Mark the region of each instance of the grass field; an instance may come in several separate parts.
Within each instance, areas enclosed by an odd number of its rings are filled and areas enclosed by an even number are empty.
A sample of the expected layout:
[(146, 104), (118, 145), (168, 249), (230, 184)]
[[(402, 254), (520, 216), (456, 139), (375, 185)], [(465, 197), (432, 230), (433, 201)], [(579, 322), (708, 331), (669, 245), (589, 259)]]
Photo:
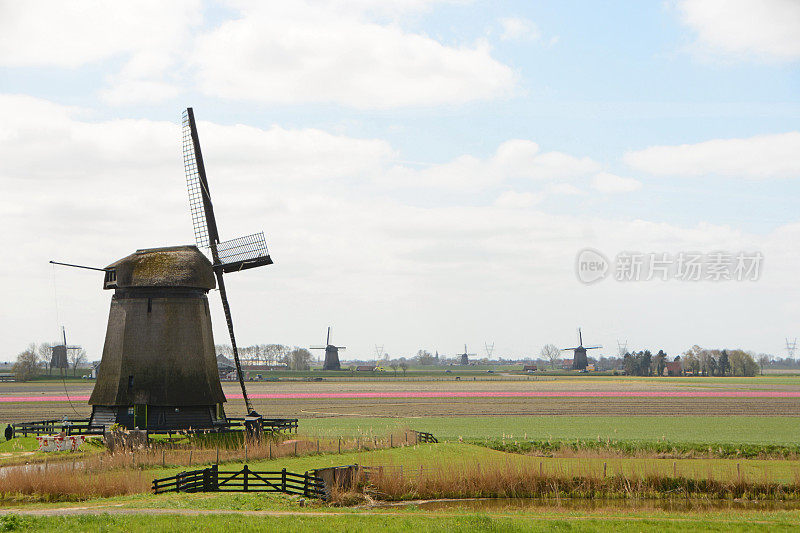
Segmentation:
[(538, 439), (571, 440), (576, 439), (598, 439), (685, 442), (743, 443), (792, 445), (800, 442), (800, 418), (790, 417), (705, 416), (671, 417), (637, 416), (633, 417), (573, 416), (548, 417), (544, 416), (485, 416), (477, 417), (361, 418), (357, 417), (301, 419), (302, 432), (311, 435), (337, 436), (380, 435), (404, 426), (421, 431), (433, 432), (438, 438), (451, 440), (483, 438)]
[(343, 512), (317, 514), (297, 512), (287, 515), (261, 513), (245, 514), (206, 514), (190, 516), (175, 514), (158, 514), (55, 516), (4, 516), (0, 518), (0, 528), (6, 531), (165, 531), (270, 531), (359, 532), (372, 533), (376, 531), (466, 531), (485, 532), (508, 531), (532, 532), (569, 531), (628, 532), (657, 531), (796, 531), (800, 524), (800, 513), (793, 511), (762, 511), (664, 512), (642, 511), (568, 512), (555, 508), (530, 511), (502, 511), (490, 513), (478, 513), (466, 511), (430, 512), (415, 510), (391, 510), (347, 513)]
[[(509, 445), (528, 440), (563, 442), (684, 443), (699, 446), (798, 446), (800, 439), (800, 401), (796, 398), (570, 398), (570, 391), (800, 391), (800, 375), (776, 375), (751, 378), (633, 378), (603, 375), (569, 375), (529, 376), (511, 373), (487, 374), (484, 368), (455, 373), (408, 372), (407, 377), (324, 375), (322, 381), (307, 381), (303, 375), (281, 375), (278, 381), (249, 383), (248, 390), (255, 394), (278, 393), (469, 391), (539, 391), (545, 397), (483, 398), (288, 398), (255, 400), (257, 410), (265, 415), (301, 418), (299, 438), (343, 438), (370, 445), (371, 439), (403, 434), (404, 428), (433, 432), (443, 443), (369, 451), (330, 452), (269, 460), (250, 457), (250, 467), (301, 472), (316, 468), (358, 463), (403, 471), (405, 479), (442, 478), (464, 468), (503, 468), (556, 480), (590, 479), (595, 484), (617, 477), (634, 482), (647, 478), (717, 481), (728, 486), (784, 484), (793, 503), (800, 492), (800, 464), (793, 452), (781, 459), (771, 455), (752, 459), (706, 456), (661, 458), (658, 454), (618, 453), (613, 450), (568, 450), (546, 456), (504, 452), (472, 444), (489, 440)], [(510, 502), (484, 508), (479, 504), (417, 504), (401, 508), (342, 508), (311, 502), (301, 509), (297, 499), (278, 495), (212, 494), (176, 494), (157, 496), (147, 494), (150, 481), (214, 459), (212, 450), (190, 456), (178, 450), (167, 456), (166, 466), (134, 456), (108, 461), (106, 481), (95, 472), (97, 455), (86, 459), (86, 467), (50, 455), (51, 472), (63, 472), (69, 482), (57, 491), (83, 484), (89, 488), (81, 503), (40, 503), (47, 498), (3, 496), (0, 514), (18, 508), (18, 515), (0, 517), (0, 530), (160, 530), (177, 527), (190, 531), (249, 530), (284, 527), (294, 530), (339, 531), (387, 530), (548, 531), (582, 530), (645, 531), (796, 530), (800, 525), (800, 512), (769, 496), (778, 508), (727, 508), (710, 494), (717, 507), (677, 510), (652, 506), (673, 499), (667, 493), (655, 500), (632, 500), (617, 488), (609, 489), (620, 501), (548, 501), (518, 507)], [(0, 402), (0, 423), (88, 415), (89, 407), (83, 402)], [(0, 383), (0, 397), (63, 395), (65, 383), (47, 380), (28, 383)], [(34, 438), (0, 443), (0, 463), (42, 461), (43, 453), (33, 453)], [(70, 397), (90, 394), (93, 381), (69, 380), (65, 386)], [(84, 516), (21, 516), (20, 512), (61, 514), (77, 506), (92, 514)], [(242, 415), (242, 400), (231, 398), (225, 408), (230, 416)], [(237, 383), (224, 383), (223, 388), (230, 397), (239, 392)], [(630, 494), (658, 496), (641, 485)], [(98, 497), (92, 488), (126, 496)], [(165, 512), (210, 514), (160, 515)], [(29, 490), (49, 490), (34, 483)], [(548, 392), (568, 395), (564, 397), (547, 397)]]

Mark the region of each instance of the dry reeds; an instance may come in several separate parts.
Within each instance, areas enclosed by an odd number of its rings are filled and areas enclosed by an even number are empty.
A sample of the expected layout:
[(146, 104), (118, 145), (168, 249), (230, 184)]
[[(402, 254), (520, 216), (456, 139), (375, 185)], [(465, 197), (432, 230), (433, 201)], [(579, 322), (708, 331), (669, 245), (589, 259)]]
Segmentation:
[(396, 466), (368, 467), (362, 471), (362, 485), (365, 491), (380, 499), (395, 500), (449, 498), (625, 498), (629, 497), (646, 498), (689, 497), (775, 499), (782, 498), (800, 498), (800, 484), (796, 481), (792, 483), (781, 483), (769, 481), (746, 481), (736, 477), (726, 480), (714, 479), (710, 472), (707, 478), (672, 476), (654, 473), (605, 475), (587, 468), (561, 468), (544, 472), (538, 468), (504, 460), (479, 462), (471, 461), (433, 467), (425, 466), (406, 468)]
[(41, 501), (80, 500), (95, 497), (105, 497), (146, 492), (151, 489), (151, 477), (141, 472), (146, 469), (164, 467), (197, 467), (214, 463), (245, 462), (308, 455), (382, 449), (416, 443), (416, 435), (409, 431), (404, 430), (381, 437), (314, 437), (246, 439), (230, 434), (195, 436), (184, 442), (152, 442), (149, 446), (76, 456), (65, 454), (54, 455), (49, 461), (0, 468), (0, 501), (27, 499)]

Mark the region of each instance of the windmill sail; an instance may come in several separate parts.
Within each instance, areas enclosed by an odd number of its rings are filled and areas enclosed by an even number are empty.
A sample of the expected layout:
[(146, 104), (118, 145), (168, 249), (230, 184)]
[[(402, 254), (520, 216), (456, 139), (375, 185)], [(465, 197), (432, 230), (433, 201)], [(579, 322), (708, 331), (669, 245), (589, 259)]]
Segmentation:
[(197, 131), (194, 115), (192, 108), (188, 108), (184, 111), (182, 120), (183, 132), (183, 153), (192, 222), (197, 246), (210, 249), (214, 270), (225, 315), (233, 352), (234, 361), (248, 415), (256, 415), (247, 393), (241, 367), (230, 308), (222, 274), (251, 268), (272, 263), (265, 240), (263, 232), (220, 242)]

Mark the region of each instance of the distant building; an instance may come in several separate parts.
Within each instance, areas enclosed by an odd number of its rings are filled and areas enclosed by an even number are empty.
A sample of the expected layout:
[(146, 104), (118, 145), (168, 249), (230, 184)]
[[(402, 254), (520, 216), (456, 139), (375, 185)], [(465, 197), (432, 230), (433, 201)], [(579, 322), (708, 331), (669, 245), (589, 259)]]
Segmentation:
[(533, 364), (534, 365), (524, 365), (523, 370), (523, 371), (528, 372), (534, 372), (538, 370), (537, 365)]
[(665, 372), (669, 376), (679, 376), (682, 374), (681, 361), (673, 361), (671, 362), (666, 362)]
[(376, 366), (372, 365), (358, 365), (355, 370), (361, 372), (370, 372), (375, 371)]
[(564, 370), (572, 370), (573, 366), (573, 359), (563, 359), (562, 362), (561, 368)]

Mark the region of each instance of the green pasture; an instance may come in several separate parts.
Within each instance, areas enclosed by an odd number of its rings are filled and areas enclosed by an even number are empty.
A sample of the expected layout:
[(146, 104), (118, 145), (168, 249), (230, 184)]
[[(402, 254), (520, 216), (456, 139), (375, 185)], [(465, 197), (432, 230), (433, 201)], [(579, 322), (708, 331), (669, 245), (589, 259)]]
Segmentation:
[(472, 512), (465, 510), (431, 512), (413, 509), (345, 511), (322, 513), (296, 511), (292, 514), (242, 513), (190, 515), (170, 514), (106, 514), (54, 516), (32, 516), (8, 515), (0, 517), (0, 528), (4, 531), (56, 531), (60, 532), (85, 531), (129, 531), (158, 532), (166, 530), (187, 532), (204, 531), (292, 531), (372, 533), (376, 531), (399, 532), (413, 531), (421, 533), (439, 531), (491, 532), (552, 532), (575, 531), (617, 532), (666, 531), (796, 531), (800, 524), (800, 514), (796, 511), (746, 511), (674, 512), (622, 510), (599, 512), (537, 509), (518, 511)]
[[(335, 436), (382, 436), (389, 432), (406, 427), (414, 430), (432, 432), (439, 440), (512, 438), (520, 439), (545, 439), (562, 440), (589, 439), (637, 441), (660, 441), (690, 443), (730, 443), (796, 445), (800, 443), (800, 417), (698, 416), (671, 417), (667, 415), (661, 416), (483, 416), (449, 417), (393, 418), (347, 417), (303, 419), (299, 422), (301, 432), (308, 435)], [(665, 414), (669, 412), (669, 400), (658, 400), (664, 403)]]

